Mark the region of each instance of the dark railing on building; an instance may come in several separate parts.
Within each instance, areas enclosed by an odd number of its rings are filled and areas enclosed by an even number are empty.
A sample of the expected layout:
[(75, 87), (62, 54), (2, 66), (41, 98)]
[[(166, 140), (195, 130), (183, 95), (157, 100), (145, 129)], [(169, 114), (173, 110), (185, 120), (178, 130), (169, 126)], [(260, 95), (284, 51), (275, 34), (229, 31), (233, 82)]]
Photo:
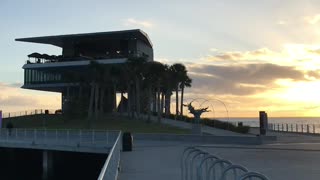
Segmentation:
[(33, 57), (29, 57), (29, 58), (26, 62), (26, 64), (37, 64), (52, 63), (65, 62), (76, 61), (91, 60), (95, 60), (112, 59), (119, 58), (138, 57), (145, 56), (146, 54), (140, 51), (134, 51), (136, 52), (131, 51), (127, 52), (120, 51), (116, 51), (116, 52), (102, 55), (90, 56), (84, 55), (80, 55), (76, 57), (64, 57), (61, 55), (57, 56), (53, 55), (51, 56), (46, 54), (42, 56)]

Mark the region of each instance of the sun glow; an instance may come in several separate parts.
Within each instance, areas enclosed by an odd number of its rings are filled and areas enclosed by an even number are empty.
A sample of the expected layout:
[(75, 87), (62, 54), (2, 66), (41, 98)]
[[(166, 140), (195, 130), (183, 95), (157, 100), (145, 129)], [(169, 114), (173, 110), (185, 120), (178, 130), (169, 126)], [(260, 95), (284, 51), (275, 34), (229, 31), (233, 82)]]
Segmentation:
[(276, 95), (279, 98), (288, 101), (288, 102), (293, 101), (306, 102), (313, 103), (320, 102), (320, 95), (319, 91), (320, 87), (320, 81), (302, 82), (293, 82), (289, 80), (280, 80), (276, 83), (286, 86), (287, 88), (283, 91)]

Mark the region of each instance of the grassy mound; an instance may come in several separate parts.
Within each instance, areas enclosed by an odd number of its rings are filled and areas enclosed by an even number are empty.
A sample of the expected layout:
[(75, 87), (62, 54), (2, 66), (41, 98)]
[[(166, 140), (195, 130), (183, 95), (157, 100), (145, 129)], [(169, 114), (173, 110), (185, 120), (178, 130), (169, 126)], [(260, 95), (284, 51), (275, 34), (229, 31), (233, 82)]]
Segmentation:
[[(92, 120), (92, 129), (109, 130), (118, 130), (127, 131), (135, 133), (166, 133), (183, 134), (187, 134), (191, 131), (162, 124), (154, 123), (148, 123), (144, 120), (136, 119), (129, 119), (126, 117), (107, 115), (100, 119)], [(7, 122), (12, 122), (14, 128), (36, 128), (59, 129), (88, 129), (88, 118), (68, 118), (62, 115), (56, 115), (48, 114), (50, 115), (41, 114), (39, 115), (35, 115), (16, 117), (4, 119), (2, 125), (5, 129)]]

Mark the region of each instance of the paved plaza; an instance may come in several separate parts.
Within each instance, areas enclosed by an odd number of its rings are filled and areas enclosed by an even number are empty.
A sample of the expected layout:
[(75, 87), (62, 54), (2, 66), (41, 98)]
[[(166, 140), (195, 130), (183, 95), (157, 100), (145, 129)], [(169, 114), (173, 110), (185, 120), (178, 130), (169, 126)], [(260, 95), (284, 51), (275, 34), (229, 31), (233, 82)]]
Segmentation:
[[(120, 180), (145, 180), (149, 179), (160, 180), (160, 179), (173, 180), (181, 179), (180, 172), (180, 158), (185, 147), (192, 146), (197, 146), (201, 149), (237, 164), (245, 166), (250, 170), (259, 172), (266, 175), (271, 180), (300, 180), (302, 179), (315, 180), (320, 178), (320, 136), (314, 136), (297, 134), (272, 132), (271, 134), (277, 136), (278, 140), (267, 144), (259, 145), (240, 145), (228, 144), (222, 145), (214, 144), (192, 143), (172, 141), (154, 141), (138, 140), (134, 142), (134, 150), (131, 152), (122, 152), (121, 165)], [(224, 132), (220, 130), (214, 133), (218, 135), (224, 135), (228, 136), (230, 132)]]

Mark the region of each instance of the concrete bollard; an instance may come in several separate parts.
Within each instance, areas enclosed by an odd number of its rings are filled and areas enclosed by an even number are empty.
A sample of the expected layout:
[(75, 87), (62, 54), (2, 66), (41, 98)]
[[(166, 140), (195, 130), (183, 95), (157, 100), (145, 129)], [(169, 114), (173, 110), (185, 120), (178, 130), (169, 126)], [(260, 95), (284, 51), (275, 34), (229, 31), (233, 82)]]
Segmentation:
[(301, 124), (301, 131), (303, 134), (303, 124)]
[(311, 132), (309, 130), (309, 124), (307, 124), (307, 133)]
[(260, 131), (260, 135), (266, 135), (266, 133), (268, 129), (268, 117), (266, 112), (264, 111), (259, 111), (259, 117)]

